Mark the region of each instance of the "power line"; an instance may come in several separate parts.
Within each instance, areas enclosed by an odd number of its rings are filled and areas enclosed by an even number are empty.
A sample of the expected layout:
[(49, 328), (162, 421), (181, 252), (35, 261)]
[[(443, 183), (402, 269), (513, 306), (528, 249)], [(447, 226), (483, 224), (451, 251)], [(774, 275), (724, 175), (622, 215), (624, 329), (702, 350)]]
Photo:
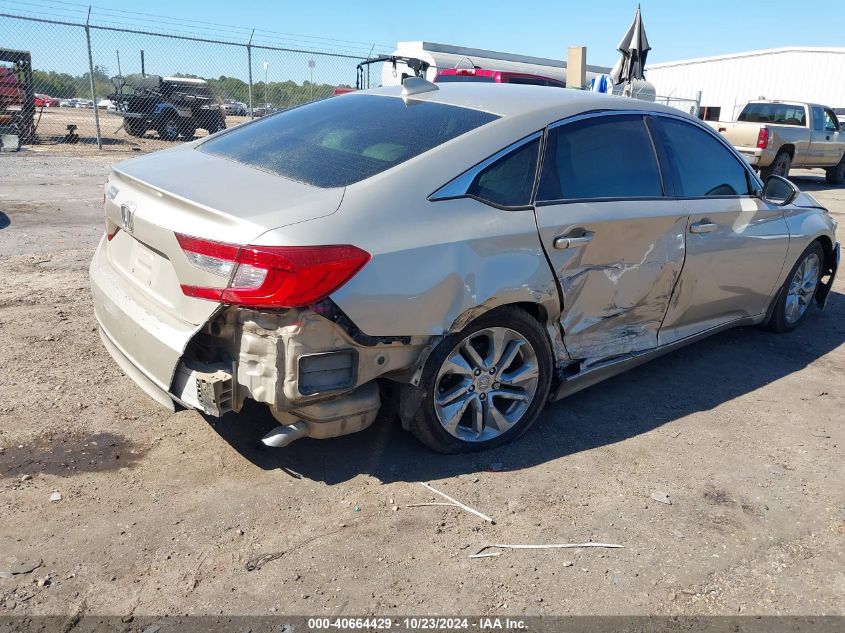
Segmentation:
[[(92, 4), (92, 18), (98, 22), (122, 26), (132, 26), (140, 28), (149, 28), (151, 23), (156, 26), (167, 25), (169, 30), (178, 33), (185, 33), (184, 30), (173, 29), (174, 26), (189, 29), (188, 34), (198, 31), (220, 35), (233, 36), (240, 41), (253, 29), (249, 27), (198, 20), (157, 15), (150, 13), (120, 9), (112, 9)], [(255, 31), (259, 36), (259, 40), (275, 44), (278, 40), (292, 42), (310, 47), (321, 46), (329, 48), (334, 52), (368, 51), (375, 45), (380, 50), (393, 50), (392, 45), (310, 35), (260, 29)], [(23, 5), (60, 12), (81, 18), (87, 15), (88, 5), (67, 0), (41, 0), (37, 3), (16, 0), (8, 3), (14, 7)], [(130, 16), (142, 16), (146, 20), (136, 20)], [(39, 13), (27, 10), (38, 15), (46, 15), (43, 12)]]

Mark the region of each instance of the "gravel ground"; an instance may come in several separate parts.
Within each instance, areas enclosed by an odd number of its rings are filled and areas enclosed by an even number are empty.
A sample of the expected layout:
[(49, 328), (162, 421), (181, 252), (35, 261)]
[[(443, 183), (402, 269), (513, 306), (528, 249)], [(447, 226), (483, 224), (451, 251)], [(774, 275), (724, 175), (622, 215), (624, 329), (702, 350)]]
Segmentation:
[[(531, 432), (514, 444), (481, 455), (444, 457), (430, 453), (395, 425), (382, 420), (364, 433), (328, 441), (302, 440), (283, 450), (258, 449), (257, 440), (274, 422), (259, 406), (217, 421), (188, 410), (173, 414), (159, 407), (123, 376), (102, 347), (95, 331), (86, 268), (102, 229), (101, 186), (113, 155), (72, 158), (42, 149), (0, 156), (0, 479), (0, 614), (320, 614), (845, 614), (845, 478), (842, 383), (845, 376), (845, 283), (840, 277), (826, 312), (813, 311), (799, 331), (781, 336), (752, 328), (733, 330), (657, 360), (547, 408)], [(467, 558), (486, 543), (592, 542), (624, 544), (624, 548), (504, 552), (496, 558)], [(845, 222), (845, 188), (827, 188), (817, 171), (792, 174)], [(426, 481), (497, 520), (494, 526), (455, 508), (407, 506), (437, 499), (419, 483)], [(17, 564), (41, 562), (37, 570), (17, 575), (2, 573)], [(652, 498), (668, 493), (670, 505)]]

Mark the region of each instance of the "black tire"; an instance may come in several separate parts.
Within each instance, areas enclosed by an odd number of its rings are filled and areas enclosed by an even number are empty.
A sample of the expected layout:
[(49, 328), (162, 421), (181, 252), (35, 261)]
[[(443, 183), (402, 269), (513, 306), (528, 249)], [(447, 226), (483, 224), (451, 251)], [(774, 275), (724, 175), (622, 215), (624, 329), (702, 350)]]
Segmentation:
[(174, 114), (167, 114), (162, 120), (157, 127), (157, 131), (161, 139), (167, 141), (175, 141), (178, 139), (180, 132), (180, 124), (179, 117)]
[(143, 137), (147, 130), (146, 122), (140, 119), (126, 118), (124, 121), (124, 129), (129, 135), (137, 137)]
[[(512, 441), (526, 432), (536, 419), (547, 400), (553, 372), (553, 357), (547, 334), (539, 323), (525, 311), (515, 307), (508, 306), (493, 310), (467, 325), (461, 332), (445, 337), (432, 352), (425, 365), (416, 395), (419, 401), (419, 406), (414, 416), (408, 423), (408, 430), (428, 447), (437, 452), (451, 454), (486, 450)], [(465, 441), (449, 433), (440, 422), (436, 413), (434, 400), (437, 390), (437, 378), (441, 367), (457, 345), (467, 337), (488, 328), (494, 327), (511, 329), (530, 344), (536, 357), (538, 376), (533, 398), (525, 411), (512, 427), (489, 440), (479, 441)], [(489, 407), (494, 402), (491, 394)]]
[(219, 131), (226, 129), (226, 124), (222, 122), (210, 124), (210, 126), (207, 130), (209, 135), (213, 134)]
[(844, 155), (837, 165), (826, 170), (826, 175), (825, 179), (828, 184), (841, 185), (845, 182), (845, 157)]
[(792, 159), (788, 152), (784, 151), (780, 151), (776, 156), (772, 163), (767, 167), (761, 169), (761, 176), (765, 179), (772, 175), (778, 175), (787, 178), (791, 167), (791, 161)]
[[(791, 269), (775, 301), (776, 302), (767, 326), (770, 330), (781, 333), (793, 330), (805, 319), (819, 286), (819, 281), (822, 275), (824, 259), (824, 252), (819, 242), (814, 241), (804, 251)], [(787, 300), (792, 282), (801, 264), (813, 256), (818, 257), (819, 269), (819, 275), (811, 296), (806, 303), (806, 308), (796, 320), (787, 319)]]
[(184, 141), (189, 141), (193, 139), (195, 135), (197, 127), (195, 122), (192, 118), (182, 122), (181, 126), (180, 131), (182, 137)]

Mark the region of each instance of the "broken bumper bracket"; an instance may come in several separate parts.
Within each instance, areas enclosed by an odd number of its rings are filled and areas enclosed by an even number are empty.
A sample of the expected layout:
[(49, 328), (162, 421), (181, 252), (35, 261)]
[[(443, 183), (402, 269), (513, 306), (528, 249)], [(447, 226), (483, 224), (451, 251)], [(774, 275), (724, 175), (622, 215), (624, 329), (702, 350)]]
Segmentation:
[(834, 283), (840, 259), (840, 243), (836, 242), (832, 255), (827, 263), (826, 271), (830, 276), (826, 282), (820, 282), (815, 297), (818, 307), (822, 309), (825, 307)]

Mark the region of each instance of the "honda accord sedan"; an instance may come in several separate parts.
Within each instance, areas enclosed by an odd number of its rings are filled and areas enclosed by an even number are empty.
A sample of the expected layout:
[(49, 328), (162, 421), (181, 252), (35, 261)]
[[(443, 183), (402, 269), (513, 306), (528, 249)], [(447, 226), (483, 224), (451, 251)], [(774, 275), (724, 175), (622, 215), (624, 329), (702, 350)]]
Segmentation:
[(482, 450), (514, 439), (530, 427), (547, 401), (561, 398), (656, 356), (733, 326), (764, 325), (779, 333), (796, 328), (813, 306), (824, 307), (840, 259), (834, 220), (818, 202), (779, 176), (763, 182), (716, 132), (677, 110), (626, 98), (524, 85), (434, 84), (412, 77), (403, 86), (356, 92), (291, 109), (188, 144), (115, 165), (104, 190), (106, 230), (89, 269), (101, 341), (128, 376), (163, 406), (193, 408), (213, 417), (240, 410), (248, 399), (265, 404), (280, 425), (262, 439), (269, 446), (283, 446), (300, 437), (327, 438), (359, 431), (371, 425), (382, 407), (397, 411), (403, 427), (437, 452)]

